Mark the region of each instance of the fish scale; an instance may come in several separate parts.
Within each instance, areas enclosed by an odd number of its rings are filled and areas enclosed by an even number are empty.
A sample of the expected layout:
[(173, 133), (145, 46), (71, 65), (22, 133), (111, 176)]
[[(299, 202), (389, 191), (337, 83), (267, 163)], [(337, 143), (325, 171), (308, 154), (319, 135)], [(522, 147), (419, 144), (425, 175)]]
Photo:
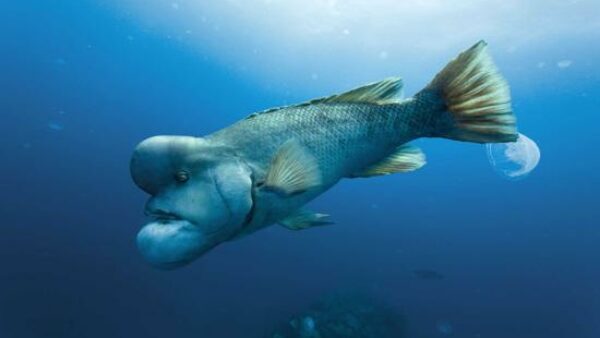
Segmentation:
[(325, 184), (332, 183), (390, 154), (396, 147), (417, 137), (430, 128), (422, 124), (430, 110), (419, 111), (419, 100), (410, 99), (401, 103), (381, 104), (352, 103), (346, 104), (312, 104), (286, 108), (254, 115), (212, 135), (211, 140), (231, 146), (253, 162), (262, 164), (261, 169), (266, 170), (270, 160), (283, 143), (291, 139), (297, 140), (308, 148), (317, 159)]

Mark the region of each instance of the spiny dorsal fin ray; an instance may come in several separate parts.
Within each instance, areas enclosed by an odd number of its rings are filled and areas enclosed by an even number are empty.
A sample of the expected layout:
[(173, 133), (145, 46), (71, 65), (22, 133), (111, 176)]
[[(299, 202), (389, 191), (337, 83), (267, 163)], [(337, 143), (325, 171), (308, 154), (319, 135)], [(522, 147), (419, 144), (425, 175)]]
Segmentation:
[(314, 99), (309, 101), (293, 105), (272, 108), (251, 114), (246, 118), (252, 118), (262, 114), (274, 112), (286, 108), (301, 107), (321, 103), (359, 103), (384, 104), (396, 103), (402, 101), (402, 96), (403, 82), (401, 78), (397, 77), (391, 77), (378, 82), (371, 83), (351, 90), (344, 93), (321, 98)]
[(382, 104), (398, 102), (402, 91), (403, 85), (401, 78), (395, 77), (391, 77), (378, 82), (365, 85), (351, 90), (344, 93), (320, 99), (313, 101), (329, 103), (339, 103), (346, 102), (363, 103)]
[(307, 210), (301, 209), (283, 219), (277, 222), (286, 228), (292, 230), (301, 230), (309, 228), (316, 226), (321, 226), (331, 224), (334, 222), (329, 221), (329, 215), (320, 213), (314, 213)]
[(395, 150), (392, 154), (380, 161), (351, 176), (352, 177), (369, 177), (383, 175), (387, 175), (397, 173), (410, 172), (418, 169), (425, 165), (426, 161), (424, 153), (418, 148), (410, 145), (402, 145)]
[(264, 185), (266, 189), (286, 195), (294, 195), (305, 191), (321, 184), (321, 175), (316, 158), (304, 147), (298, 142), (292, 139), (282, 145), (273, 158), (265, 179)]

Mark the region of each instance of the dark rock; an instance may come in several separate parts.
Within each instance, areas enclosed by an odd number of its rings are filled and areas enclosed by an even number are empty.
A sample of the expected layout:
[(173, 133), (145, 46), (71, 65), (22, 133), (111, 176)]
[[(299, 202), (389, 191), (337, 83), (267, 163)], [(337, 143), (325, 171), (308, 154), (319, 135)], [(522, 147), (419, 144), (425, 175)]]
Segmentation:
[(313, 305), (305, 312), (292, 317), (288, 322), (280, 324), (276, 330), (266, 337), (270, 338), (404, 338), (405, 324), (404, 318), (387, 304), (362, 294), (352, 293), (338, 293), (327, 297)]

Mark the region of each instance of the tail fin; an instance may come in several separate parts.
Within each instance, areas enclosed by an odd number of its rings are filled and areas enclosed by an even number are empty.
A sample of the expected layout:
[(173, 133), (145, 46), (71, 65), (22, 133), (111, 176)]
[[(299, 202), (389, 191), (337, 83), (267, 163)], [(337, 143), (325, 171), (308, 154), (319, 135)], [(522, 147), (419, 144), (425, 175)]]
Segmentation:
[(517, 140), (516, 120), (511, 108), (511, 102), (508, 84), (498, 71), (486, 49), (487, 43), (481, 41), (462, 53), (445, 67), (422, 92), (436, 93), (441, 96), (445, 104), (445, 110), (450, 113), (450, 118), (440, 120), (436, 127), (435, 135), (456, 140), (480, 143), (510, 142)]

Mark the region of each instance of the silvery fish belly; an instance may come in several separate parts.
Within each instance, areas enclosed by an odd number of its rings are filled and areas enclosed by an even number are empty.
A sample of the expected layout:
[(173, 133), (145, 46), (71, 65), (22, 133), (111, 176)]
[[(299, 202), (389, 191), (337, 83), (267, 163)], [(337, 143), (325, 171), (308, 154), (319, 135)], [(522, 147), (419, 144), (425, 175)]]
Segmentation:
[(450, 62), (424, 89), (407, 99), (401, 99), (402, 81), (398, 78), (391, 78), (354, 89), (347, 92), (286, 107), (275, 108), (253, 114), (231, 126), (201, 138), (185, 136), (156, 136), (143, 141), (136, 148), (131, 160), (131, 172), (134, 182), (150, 196), (145, 211), (153, 220), (138, 233), (138, 247), (149, 263), (162, 268), (174, 268), (189, 263), (223, 242), (242, 237), (272, 224), (279, 224), (291, 230), (298, 230), (330, 224), (328, 215), (303, 209), (304, 204), (327, 190), (343, 178), (358, 178), (409, 172), (420, 168), (426, 163), (423, 151), (407, 143), (417, 138), (432, 137), (479, 143), (511, 142), (517, 138), (516, 121), (512, 111), (508, 85), (499, 73), (487, 51), (485, 42), (481, 41)]

